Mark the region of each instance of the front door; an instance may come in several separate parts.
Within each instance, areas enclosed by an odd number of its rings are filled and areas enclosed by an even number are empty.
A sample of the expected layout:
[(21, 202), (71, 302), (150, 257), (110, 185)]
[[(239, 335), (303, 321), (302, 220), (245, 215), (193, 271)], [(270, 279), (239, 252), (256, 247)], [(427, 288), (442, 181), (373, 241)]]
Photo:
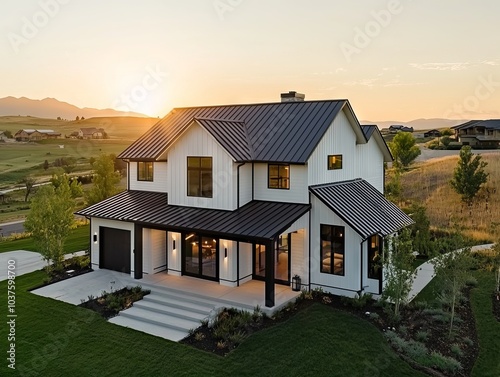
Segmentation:
[(218, 280), (219, 276), (219, 267), (218, 262), (219, 258), (218, 245), (218, 240), (211, 237), (203, 236), (195, 233), (183, 234), (184, 243), (182, 257), (182, 271), (185, 275), (208, 279), (211, 280)]
[[(290, 285), (290, 235), (286, 235), (284, 236), (280, 236), (277, 246), (274, 251), (275, 271), (275, 283), (279, 284)], [(265, 274), (266, 260), (265, 256), (266, 250), (266, 246), (261, 244), (254, 244), (253, 249), (254, 249), (253, 256), (253, 278), (257, 280), (264, 280), (266, 275)]]

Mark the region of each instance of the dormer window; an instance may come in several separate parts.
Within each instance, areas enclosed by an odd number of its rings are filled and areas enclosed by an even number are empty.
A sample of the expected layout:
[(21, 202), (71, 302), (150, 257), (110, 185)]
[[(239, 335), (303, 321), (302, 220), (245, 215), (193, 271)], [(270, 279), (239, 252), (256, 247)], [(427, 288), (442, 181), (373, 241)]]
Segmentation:
[(329, 155), (328, 158), (328, 170), (333, 170), (342, 169), (342, 155)]
[(268, 164), (268, 188), (273, 189), (290, 189), (290, 165), (276, 164)]
[(212, 167), (212, 157), (187, 157), (187, 195), (190, 196), (212, 198), (213, 192)]
[(137, 180), (140, 181), (153, 181), (153, 162), (138, 162), (137, 166), (138, 166)]

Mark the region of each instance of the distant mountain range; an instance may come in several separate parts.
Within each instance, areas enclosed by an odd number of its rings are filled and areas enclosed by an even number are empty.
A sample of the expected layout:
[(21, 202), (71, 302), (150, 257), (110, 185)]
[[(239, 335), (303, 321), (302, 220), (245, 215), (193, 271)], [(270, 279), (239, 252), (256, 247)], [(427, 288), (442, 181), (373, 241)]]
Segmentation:
[(372, 121), (366, 120), (360, 121), (361, 124), (366, 125), (377, 125), (379, 129), (388, 128), (392, 125), (403, 125), (408, 127), (412, 127), (416, 130), (425, 130), (445, 128), (449, 128), (453, 126), (465, 123), (469, 119), (463, 120), (456, 120), (439, 118), (425, 119), (422, 118), (406, 122), (396, 121)]
[(124, 116), (147, 117), (146, 115), (134, 112), (127, 112), (110, 109), (81, 108), (53, 98), (46, 98), (42, 100), (35, 100), (24, 97), (19, 98), (9, 97), (0, 98), (0, 116), (30, 116), (34, 117), (55, 119), (60, 116), (63, 119), (74, 120), (77, 116), (81, 118), (82, 116), (86, 118), (97, 117), (111, 117)]
[[(87, 118), (98, 117), (120, 117), (124, 116), (147, 117), (146, 115), (134, 112), (126, 112), (110, 109), (80, 108), (71, 104), (52, 98), (46, 98), (42, 100), (35, 100), (24, 97), (18, 98), (10, 96), (4, 98), (0, 98), (0, 116), (18, 116), (16, 115), (55, 119), (60, 116), (62, 119), (73, 120), (78, 116)], [(396, 121), (375, 121), (363, 120), (360, 124), (372, 124), (377, 125), (380, 129), (387, 128), (391, 125), (404, 125), (419, 130), (439, 128), (446, 128), (466, 122), (468, 120), (455, 120), (436, 118), (431, 119), (418, 119), (406, 122)]]

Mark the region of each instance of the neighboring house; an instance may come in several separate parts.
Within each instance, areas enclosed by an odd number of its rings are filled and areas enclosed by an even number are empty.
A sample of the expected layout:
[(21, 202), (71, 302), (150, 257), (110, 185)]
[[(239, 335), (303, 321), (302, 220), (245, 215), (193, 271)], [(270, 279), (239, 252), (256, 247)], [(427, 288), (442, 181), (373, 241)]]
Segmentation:
[(489, 120), (472, 120), (462, 124), (452, 127), (455, 132), (455, 140), (463, 145), (469, 145), (474, 148), (485, 148), (483, 149), (492, 148), (490, 149), (500, 148), (500, 119), (493, 119)]
[(4, 131), (0, 131), (0, 141), (6, 141), (7, 139), (7, 137), (4, 133)]
[(424, 132), (424, 137), (439, 137), (441, 136), (441, 132), (438, 130), (435, 129), (431, 130)]
[(100, 128), (96, 128), (92, 127), (94, 128), (81, 128), (78, 132), (78, 138), (83, 139), (103, 139), (105, 134), (104, 129)]
[(413, 133), (414, 130), (413, 127), (407, 127), (403, 125), (391, 125), (389, 128), (389, 132), (391, 133), (404, 132), (408, 132)]
[(387, 237), (414, 222), (404, 212), (384, 198), (384, 162), (391, 162), (393, 157), (376, 126), (361, 126), (347, 100), (304, 101), (303, 97), (285, 94), (284, 102), (257, 104), (176, 108), (118, 156), (128, 163), (128, 187), (126, 191), (79, 211), (91, 220), (91, 261), (93, 269), (102, 268), (125, 272), (140, 280), (144, 274), (163, 274), (184, 275), (235, 287), (253, 279), (265, 281), (265, 306), (275, 306), (275, 283), (290, 287), (293, 277), (299, 274), (303, 288), (318, 288), (341, 295), (353, 296), (357, 293), (381, 294), (383, 277), (379, 260)]
[(57, 139), (61, 138), (61, 133), (59, 133), (49, 129), (44, 130), (30, 129), (22, 129), (15, 133), (14, 138), (18, 141), (36, 141), (48, 139)]

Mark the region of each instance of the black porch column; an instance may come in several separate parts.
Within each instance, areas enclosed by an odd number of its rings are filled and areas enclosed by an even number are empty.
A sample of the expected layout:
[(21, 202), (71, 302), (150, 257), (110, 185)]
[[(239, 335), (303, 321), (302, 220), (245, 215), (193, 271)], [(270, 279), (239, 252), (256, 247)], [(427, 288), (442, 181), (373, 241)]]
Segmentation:
[(275, 303), (275, 286), (274, 282), (275, 278), (275, 262), (274, 257), (275, 251), (274, 249), (275, 245), (275, 241), (270, 241), (265, 244), (266, 249), (265, 252), (266, 265), (265, 268), (265, 307), (274, 307)]
[(134, 223), (134, 279), (143, 279), (143, 226)]

